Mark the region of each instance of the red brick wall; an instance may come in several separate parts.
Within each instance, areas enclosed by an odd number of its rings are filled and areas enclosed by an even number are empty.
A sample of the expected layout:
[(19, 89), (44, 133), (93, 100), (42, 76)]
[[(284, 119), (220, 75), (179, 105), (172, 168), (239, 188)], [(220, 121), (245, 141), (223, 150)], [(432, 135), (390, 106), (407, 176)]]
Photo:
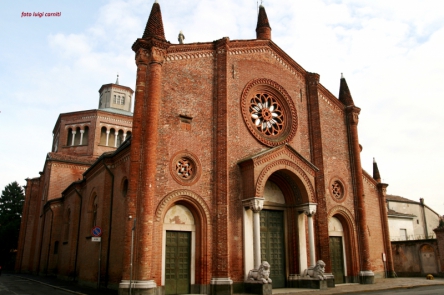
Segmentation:
[(72, 182), (77, 181), (83, 179), (83, 174), (87, 169), (90, 165), (83, 165), (67, 163), (59, 162), (51, 162), (51, 171), (49, 177), (50, 178), (49, 183), (47, 195), (47, 200), (51, 200), (53, 199), (60, 198), (62, 191), (68, 187)]
[(383, 233), (382, 230), (381, 213), (377, 188), (376, 187), (372, 180), (368, 179), (364, 174), (364, 193), (365, 207), (367, 214), (368, 235), (371, 242), (370, 249), (370, 254), (372, 269), (376, 276), (384, 276), (384, 267), (382, 257), (382, 253), (386, 252), (384, 245)]
[(437, 253), (439, 258), (439, 264), (441, 272), (444, 273), (444, 229), (442, 228), (438, 228), (434, 230), (436, 234), (437, 245), (438, 249)]

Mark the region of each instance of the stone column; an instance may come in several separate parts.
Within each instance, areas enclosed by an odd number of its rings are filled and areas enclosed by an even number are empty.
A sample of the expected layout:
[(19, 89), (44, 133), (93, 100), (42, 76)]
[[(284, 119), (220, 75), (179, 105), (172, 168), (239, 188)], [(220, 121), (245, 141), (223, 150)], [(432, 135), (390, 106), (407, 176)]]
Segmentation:
[(383, 232), (383, 239), (385, 248), (386, 260), (386, 265), (387, 277), (394, 278), (395, 276), (393, 257), (390, 238), (388, 221), (386, 197), (386, 189), (388, 186), (388, 184), (382, 183), (378, 183), (377, 185), (379, 197), (382, 224)]
[(80, 140), (79, 145), (82, 145), (83, 141), (83, 138), (84, 130), (80, 130)]
[(308, 237), (309, 241), (310, 257), (310, 265), (311, 267), (316, 265), (315, 244), (315, 239), (313, 221), (313, 216), (316, 212), (317, 204), (313, 203), (309, 203), (301, 206), (301, 208), (308, 218)]
[(74, 146), (75, 140), (76, 131), (73, 130), (72, 133), (72, 139), (71, 146)]
[(123, 135), (123, 141), (122, 141), (123, 143), (126, 139), (127, 134), (124, 132)]
[(253, 245), (254, 261), (254, 265), (255, 269), (259, 269), (261, 262), (261, 256), (260, 233), (260, 212), (263, 208), (264, 198), (254, 198), (246, 200), (246, 206), (253, 211)]
[(359, 275), (361, 284), (374, 284), (374, 275), (370, 259), (370, 252), (368, 230), (366, 212), (366, 207), (364, 195), (363, 180), (363, 176), (360, 156), (361, 148), (359, 144), (358, 131), (357, 127), (359, 120), (360, 109), (353, 105), (351, 106), (347, 106), (346, 110), (347, 114), (347, 121), (349, 137), (349, 141), (351, 145), (352, 158), (353, 162), (351, 166), (353, 175), (356, 183), (354, 190), (356, 201), (356, 209), (359, 232), (358, 240), (360, 245), (360, 257), (361, 255), (360, 271)]
[(118, 136), (118, 132), (116, 130), (115, 135), (115, 140), (114, 147), (117, 147)]
[(108, 146), (109, 140), (109, 136), (110, 132), (108, 129), (106, 132), (106, 144), (104, 145)]

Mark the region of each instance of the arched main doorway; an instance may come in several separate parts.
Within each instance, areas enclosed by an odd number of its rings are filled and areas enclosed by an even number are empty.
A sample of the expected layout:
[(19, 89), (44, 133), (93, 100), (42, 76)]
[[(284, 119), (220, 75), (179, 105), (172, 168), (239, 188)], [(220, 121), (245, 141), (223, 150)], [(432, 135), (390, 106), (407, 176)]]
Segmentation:
[(176, 204), (171, 207), (165, 215), (163, 223), (163, 243), (164, 247), (163, 256), (163, 263), (162, 280), (165, 287), (165, 294), (189, 294), (191, 290), (191, 285), (194, 284), (195, 265), (193, 257), (195, 257), (195, 221), (193, 215), (189, 209), (182, 205)]
[(332, 272), (335, 279), (335, 283), (339, 284), (344, 283), (347, 275), (346, 262), (346, 257), (344, 249), (344, 229), (342, 224), (340, 220), (335, 217), (331, 217), (329, 221), (328, 227), (329, 235), (329, 243), (330, 253)]
[(264, 191), (264, 208), (260, 214), (260, 227), (261, 249), (261, 260), (266, 261), (273, 267), (270, 276), (273, 281), (273, 286), (276, 288), (285, 287), (286, 277), (286, 258), (285, 235), (285, 198), (283, 192), (275, 182), (268, 180), (266, 183)]
[[(306, 230), (307, 218), (302, 209), (304, 205), (302, 191), (307, 195), (305, 188), (295, 174), (288, 170), (282, 169), (271, 174), (266, 180), (263, 185), (262, 198), (263, 205), (260, 209), (254, 208), (245, 211), (245, 224), (246, 266), (248, 270), (254, 268), (252, 250), (248, 251), (254, 243), (253, 224), (254, 214), (259, 214), (260, 222), (260, 262), (267, 261), (271, 267), (270, 276), (273, 282), (273, 288), (283, 288), (287, 286), (287, 280), (290, 275), (300, 273), (307, 268), (307, 247)], [(258, 201), (257, 197), (249, 200)]]

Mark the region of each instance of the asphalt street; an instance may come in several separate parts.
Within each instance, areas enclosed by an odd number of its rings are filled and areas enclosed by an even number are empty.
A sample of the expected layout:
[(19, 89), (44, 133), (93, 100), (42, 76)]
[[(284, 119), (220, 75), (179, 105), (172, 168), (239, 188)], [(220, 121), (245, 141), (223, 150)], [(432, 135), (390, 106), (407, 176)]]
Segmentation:
[(3, 274), (0, 278), (0, 295), (57, 295), (72, 295), (72, 293), (68, 292), (43, 284), (18, 277)]
[(349, 294), (358, 295), (376, 295), (374, 294), (383, 295), (394, 295), (398, 294), (409, 295), (440, 295), (444, 294), (444, 286), (430, 286), (426, 287), (414, 287), (405, 289), (385, 290), (381, 290), (373, 292), (372, 292), (347, 293)]

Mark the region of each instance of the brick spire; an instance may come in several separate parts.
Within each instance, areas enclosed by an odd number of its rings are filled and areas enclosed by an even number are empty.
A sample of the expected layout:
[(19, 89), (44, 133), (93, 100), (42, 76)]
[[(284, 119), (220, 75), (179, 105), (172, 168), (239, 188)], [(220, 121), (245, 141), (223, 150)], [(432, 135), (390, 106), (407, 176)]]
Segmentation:
[(162, 20), (162, 16), (160, 6), (157, 2), (157, 0), (156, 0), (152, 7), (152, 9), (148, 20), (146, 26), (145, 30), (143, 34), (142, 39), (146, 39), (152, 37), (162, 40), (166, 41), (165, 36), (163, 24)]
[(264, 40), (271, 40), (271, 27), (270, 27), (268, 19), (264, 6), (260, 5), (259, 9), (258, 20), (256, 30), (257, 35), (257, 39)]
[(354, 106), (354, 102), (352, 98), (351, 94), (346, 81), (341, 72), (340, 88), (339, 93), (339, 100), (346, 106)]
[(373, 179), (377, 181), (379, 183), (381, 183), (381, 178), (377, 163), (376, 162), (375, 158), (373, 158)]

